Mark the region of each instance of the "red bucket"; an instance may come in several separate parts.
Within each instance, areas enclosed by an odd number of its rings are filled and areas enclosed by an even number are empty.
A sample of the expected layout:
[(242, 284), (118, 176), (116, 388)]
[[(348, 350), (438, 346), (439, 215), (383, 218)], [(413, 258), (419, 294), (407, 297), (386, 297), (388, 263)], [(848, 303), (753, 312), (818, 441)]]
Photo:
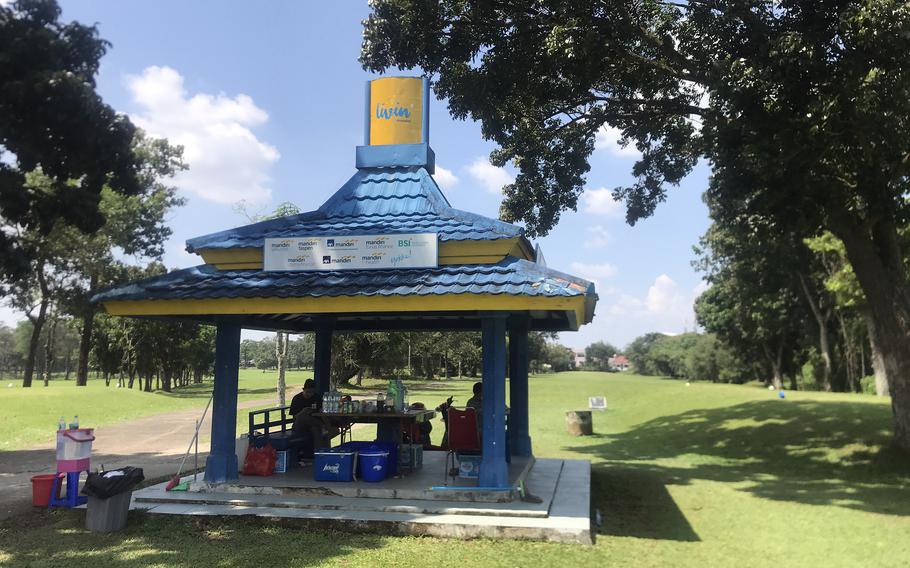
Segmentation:
[(54, 479), (59, 477), (61, 481), (57, 484), (56, 493), (56, 498), (60, 498), (61, 487), (65, 474), (42, 474), (31, 477), (32, 487), (32, 505), (38, 507), (48, 507), (51, 493), (53, 487)]

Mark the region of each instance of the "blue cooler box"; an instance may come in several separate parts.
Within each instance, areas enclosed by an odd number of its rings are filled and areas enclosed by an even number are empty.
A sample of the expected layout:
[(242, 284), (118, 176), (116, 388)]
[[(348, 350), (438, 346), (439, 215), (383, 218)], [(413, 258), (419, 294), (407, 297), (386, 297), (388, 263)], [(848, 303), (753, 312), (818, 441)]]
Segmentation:
[(388, 476), (392, 477), (398, 474), (398, 456), (399, 448), (397, 443), (374, 441), (369, 442), (365, 441), (352, 441), (340, 445), (338, 448), (350, 451), (362, 452), (374, 447), (380, 448), (385, 451), (389, 452), (388, 461)]
[(356, 457), (356, 451), (340, 448), (325, 448), (314, 451), (314, 477), (316, 481), (327, 481), (350, 482), (354, 480), (354, 476)]

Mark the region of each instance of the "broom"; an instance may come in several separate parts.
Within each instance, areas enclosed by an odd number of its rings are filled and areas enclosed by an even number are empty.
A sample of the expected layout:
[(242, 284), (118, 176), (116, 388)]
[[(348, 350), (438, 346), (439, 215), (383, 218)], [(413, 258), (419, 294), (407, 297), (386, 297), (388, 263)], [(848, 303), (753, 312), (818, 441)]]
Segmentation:
[(180, 484), (181, 474), (187, 458), (192, 448), (194, 443), (198, 438), (199, 429), (204, 421), (206, 415), (213, 398), (214, 394), (213, 392), (207, 403), (201, 418), (197, 423), (194, 434), (184, 455), (180, 465), (176, 474), (167, 484), (164, 491), (171, 491)]

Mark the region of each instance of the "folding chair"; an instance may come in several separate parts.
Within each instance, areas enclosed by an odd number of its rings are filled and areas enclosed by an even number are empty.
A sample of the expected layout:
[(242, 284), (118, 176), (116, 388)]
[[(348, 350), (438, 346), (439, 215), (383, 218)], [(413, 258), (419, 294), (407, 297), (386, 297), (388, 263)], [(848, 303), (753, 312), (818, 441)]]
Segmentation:
[[(451, 469), (454, 469), (456, 452), (480, 452), (481, 448), (477, 425), (476, 410), (472, 408), (458, 409), (451, 406), (448, 410), (448, 421), (447, 425), (448, 439), (447, 452), (445, 464), (445, 484), (447, 485)], [(452, 461), (452, 468), (448, 467), (450, 456)]]

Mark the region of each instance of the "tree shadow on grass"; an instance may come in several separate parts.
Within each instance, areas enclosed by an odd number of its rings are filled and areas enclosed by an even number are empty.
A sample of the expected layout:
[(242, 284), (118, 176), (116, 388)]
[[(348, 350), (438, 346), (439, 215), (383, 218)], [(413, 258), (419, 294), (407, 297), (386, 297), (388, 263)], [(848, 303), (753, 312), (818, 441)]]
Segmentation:
[(890, 448), (890, 416), (887, 407), (867, 403), (770, 400), (753, 402), (722, 408), (698, 409), (676, 415), (660, 417), (618, 434), (610, 435), (604, 443), (568, 448), (576, 452), (593, 454), (605, 463), (608, 472), (629, 471), (643, 479), (658, 479), (666, 483), (687, 484), (697, 479), (733, 483), (742, 490), (767, 499), (816, 505), (843, 507), (877, 513), (904, 516), (910, 515), (910, 457)]
[(592, 466), (592, 507), (602, 513), (602, 520), (597, 534), (605, 535), (691, 542), (701, 541), (669, 493), (665, 485), (658, 476), (633, 469), (608, 467), (602, 463)]
[(309, 527), (306, 523), (287, 523), (250, 517), (230, 518), (203, 517), (197, 518), (152, 515), (139, 511), (129, 512), (127, 527), (121, 532), (103, 534), (87, 532), (84, 527), (84, 511), (53, 510), (39, 511), (0, 523), (0, 557), (8, 566), (49, 565), (65, 565), (73, 568), (103, 566), (131, 568), (151, 566), (195, 567), (200, 566), (307, 566), (337, 562), (346, 555), (364, 549), (380, 549), (387, 537), (369, 534), (346, 534), (342, 539), (330, 529)]

